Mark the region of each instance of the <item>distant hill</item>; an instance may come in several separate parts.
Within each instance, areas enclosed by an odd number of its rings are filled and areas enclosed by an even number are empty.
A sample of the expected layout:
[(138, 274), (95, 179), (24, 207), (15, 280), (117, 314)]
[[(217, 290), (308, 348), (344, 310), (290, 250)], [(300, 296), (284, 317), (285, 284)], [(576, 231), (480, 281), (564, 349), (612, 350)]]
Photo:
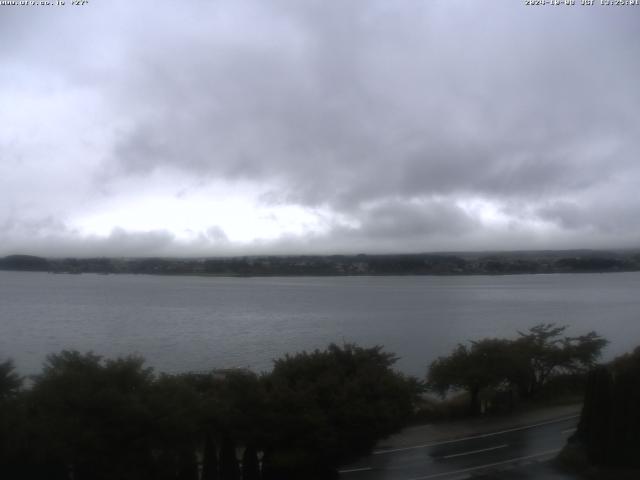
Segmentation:
[(161, 258), (46, 258), (28, 255), (12, 255), (0, 259), (0, 270), (70, 273), (193, 275), (238, 276), (323, 276), (364, 275), (450, 275), (560, 273), (610, 272), (640, 271), (640, 251), (607, 251), (577, 250), (573, 251), (472, 252), (374, 255), (345, 255), (253, 256), (222, 258), (193, 258), (189, 259)]
[(35, 256), (27, 255), (12, 255), (0, 259), (0, 269), (6, 270), (25, 271), (48, 271), (51, 265), (47, 259)]

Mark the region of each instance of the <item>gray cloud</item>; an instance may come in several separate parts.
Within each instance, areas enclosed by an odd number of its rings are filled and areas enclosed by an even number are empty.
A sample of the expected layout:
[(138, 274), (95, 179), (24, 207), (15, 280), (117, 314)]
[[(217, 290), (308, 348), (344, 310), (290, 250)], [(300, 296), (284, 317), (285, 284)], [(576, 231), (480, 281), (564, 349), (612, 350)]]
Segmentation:
[[(0, 62), (18, 83), (11, 83), (12, 109), (0, 113), (4, 124), (18, 117), (22, 129), (32, 116), (36, 125), (65, 124), (67, 135), (21, 135), (19, 129), (0, 135), (0, 175), (11, 173), (12, 181), (0, 181), (5, 208), (0, 207), (0, 224), (4, 235), (15, 240), (30, 229), (17, 229), (9, 219), (57, 218), (71, 229), (62, 236), (69, 242), (79, 236), (72, 222), (101, 201), (125, 194), (118, 185), (150, 184), (152, 178), (177, 172), (193, 179), (192, 185), (248, 183), (262, 187), (261, 207), (293, 205), (310, 210), (326, 208), (335, 216), (321, 233), (283, 234), (281, 239), (234, 245), (223, 226), (193, 232), (201, 243), (185, 242), (168, 229), (164, 234), (115, 231), (102, 243), (86, 233), (98, 251), (225, 252), (237, 249), (347, 250), (355, 248), (404, 250), (443, 248), (452, 237), (463, 248), (489, 247), (556, 246), (632, 245), (637, 239), (633, 217), (640, 213), (632, 188), (620, 188), (620, 179), (640, 179), (635, 163), (640, 151), (640, 93), (634, 84), (640, 73), (636, 10), (595, 7), (527, 8), (517, 2), (343, 2), (277, 0), (268, 2), (247, 1), (193, 2), (179, 6), (152, 2), (110, 2), (77, 10), (62, 9), (49, 13), (12, 10), (0, 20)], [(503, 221), (496, 223), (460, 206), (473, 201), (489, 203)], [(53, 159), (45, 181), (34, 166), (50, 153)], [(20, 49), (5, 48), (11, 38), (20, 44)], [(597, 232), (590, 240), (581, 235), (587, 228)], [(56, 47), (45, 52), (41, 47), (47, 40)], [(43, 226), (40, 236), (53, 234)]]
[(426, 236), (447, 236), (464, 234), (473, 230), (477, 225), (473, 218), (458, 207), (445, 202), (433, 201), (426, 204), (408, 204), (397, 201), (390, 201), (369, 209), (360, 215), (363, 224), (353, 231), (358, 235), (370, 238), (422, 238)]
[[(348, 6), (338, 9), (311, 3), (274, 9), (259, 28), (266, 34), (286, 24), (291, 41), (265, 42), (263, 36), (215, 50), (216, 39), (193, 46), (190, 38), (175, 38), (194, 54), (167, 59), (166, 52), (152, 52), (141, 81), (155, 86), (141, 93), (146, 105), (159, 106), (117, 145), (114, 155), (124, 170), (140, 172), (166, 163), (216, 176), (267, 179), (286, 176), (292, 200), (311, 203), (370, 200), (382, 189), (388, 194), (424, 194), (455, 189), (495, 195), (544, 190), (555, 193), (566, 188), (583, 188), (602, 180), (596, 169), (615, 168), (619, 163), (606, 156), (584, 158), (590, 147), (610, 137), (621, 143), (633, 142), (638, 94), (630, 85), (637, 71), (626, 56), (610, 56), (608, 51), (630, 34), (600, 11), (600, 24), (578, 12), (572, 15), (585, 22), (582, 30), (574, 28), (570, 15), (550, 14), (541, 18), (519, 7), (466, 6), (503, 17), (495, 33), (480, 23), (469, 24), (442, 6), (410, 12)], [(218, 53), (203, 64), (206, 50)], [(625, 125), (628, 137), (620, 136), (619, 125)]]

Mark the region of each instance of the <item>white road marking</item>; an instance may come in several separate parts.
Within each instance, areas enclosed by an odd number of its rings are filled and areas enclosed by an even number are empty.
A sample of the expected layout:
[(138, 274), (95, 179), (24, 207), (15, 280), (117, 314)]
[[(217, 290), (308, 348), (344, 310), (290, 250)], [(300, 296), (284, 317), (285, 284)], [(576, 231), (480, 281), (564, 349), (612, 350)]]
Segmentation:
[(562, 429), (561, 434), (567, 434), (575, 432), (578, 429), (576, 428), (571, 428), (569, 429), (563, 430)]
[(471, 455), (484, 452), (491, 451), (508, 447), (508, 444), (505, 444), (497, 446), (480, 449), (475, 450), (461, 453), (448, 455), (440, 457), (440, 458), (444, 459), (448, 459), (453, 458), (464, 456)]
[(489, 468), (516, 462), (544, 456), (559, 452), (562, 449), (553, 449), (555, 450), (550, 450), (536, 454), (527, 456), (519, 457), (503, 461), (458, 470), (447, 472), (443, 472), (419, 477), (415, 477), (407, 480), (427, 480), (429, 479), (447, 476), (456, 475)]
[(372, 455), (379, 455), (404, 451), (419, 449), (460, 442), (468, 440), (490, 437), (507, 433), (529, 429), (552, 424), (559, 423), (579, 417), (581, 415), (573, 415), (558, 419), (521, 427), (517, 427), (495, 432), (465, 437), (441, 442), (431, 443), (399, 448), (379, 450), (372, 452)]
[(364, 467), (360, 468), (356, 468), (350, 469), (340, 470), (337, 472), (341, 474), (348, 473), (352, 473), (364, 471), (368, 471), (372, 470), (372, 467)]

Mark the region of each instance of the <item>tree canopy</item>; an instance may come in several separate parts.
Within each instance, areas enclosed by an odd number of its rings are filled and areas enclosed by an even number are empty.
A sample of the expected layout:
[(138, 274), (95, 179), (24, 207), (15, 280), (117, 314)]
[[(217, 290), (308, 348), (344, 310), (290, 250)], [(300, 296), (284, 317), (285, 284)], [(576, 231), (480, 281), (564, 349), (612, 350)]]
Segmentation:
[(483, 389), (500, 387), (511, 376), (510, 367), (511, 345), (509, 341), (501, 339), (483, 339), (485, 340), (471, 342), (470, 346), (459, 344), (449, 356), (439, 358), (431, 364), (428, 374), (428, 383), (431, 388), (442, 395), (451, 389), (464, 389), (470, 394), (470, 413), (476, 414), (481, 412), (480, 393)]
[(518, 367), (516, 371), (516, 377), (511, 380), (517, 385), (521, 395), (527, 397), (533, 397), (540, 388), (544, 386), (552, 375), (564, 372), (576, 373), (580, 372), (585, 373), (594, 366), (601, 354), (602, 350), (608, 342), (593, 331), (581, 336), (573, 337), (562, 336), (566, 330), (567, 326), (557, 326), (552, 323), (542, 323), (531, 328), (526, 332), (519, 332), (519, 338), (513, 342), (513, 359)]
[(483, 389), (503, 389), (516, 390), (522, 398), (532, 398), (542, 389), (553, 376), (565, 373), (584, 373), (595, 364), (607, 342), (593, 331), (578, 337), (562, 336), (568, 327), (547, 323), (534, 326), (525, 332), (519, 332), (519, 337), (515, 339), (501, 339), (495, 338), (473, 341), (468, 345), (459, 344), (450, 355), (441, 357), (432, 362), (428, 370), (427, 383), (432, 390), (444, 395), (451, 390), (461, 389), (468, 392), (470, 399), (469, 411), (473, 414), (481, 413), (480, 394)]
[(590, 463), (603, 466), (640, 468), (640, 381), (640, 346), (634, 352), (619, 357), (609, 364), (593, 369), (589, 374), (582, 414), (576, 435), (572, 440), (583, 445)]
[(0, 401), (16, 395), (22, 386), (23, 380), (15, 371), (15, 366), (12, 360), (10, 359), (0, 363)]
[(0, 385), (3, 397), (0, 413), (0, 477), (9, 479), (96, 480), (198, 480), (200, 466), (203, 480), (233, 480), (259, 478), (262, 457), (262, 479), (329, 478), (335, 474), (339, 463), (368, 450), (381, 438), (404, 426), (412, 413), (420, 385), (418, 381), (393, 371), (395, 356), (378, 347), (364, 348), (348, 344), (287, 356), (275, 361), (273, 371), (259, 375), (245, 370), (213, 370), (205, 373), (155, 374), (138, 356), (106, 359), (92, 353), (65, 351), (49, 356), (30, 388), (24, 390), (11, 362), (0, 363)]
[(362, 348), (352, 344), (341, 346), (332, 344), (326, 350), (300, 353), (276, 361), (271, 375), (266, 379), (271, 409), (278, 421), (275, 426), (274, 451), (270, 453), (272, 462), (279, 465), (284, 457), (289, 461), (314, 466), (306, 475), (313, 475), (331, 465), (336, 465), (364, 452), (373, 447), (376, 441), (401, 428), (411, 415), (421, 387), (419, 382), (392, 370), (397, 357), (383, 351), (382, 347)]

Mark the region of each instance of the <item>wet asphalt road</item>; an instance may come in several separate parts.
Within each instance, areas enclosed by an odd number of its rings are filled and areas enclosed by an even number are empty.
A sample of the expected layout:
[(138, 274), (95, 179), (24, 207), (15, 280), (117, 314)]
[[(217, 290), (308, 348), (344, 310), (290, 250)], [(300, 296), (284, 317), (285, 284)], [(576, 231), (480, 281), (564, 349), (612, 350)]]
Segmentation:
[(566, 443), (567, 439), (575, 430), (579, 418), (571, 416), (567, 418), (460, 439), (388, 450), (380, 450), (354, 464), (341, 468), (340, 478), (344, 480), (425, 480), (434, 479), (451, 480), (533, 463), (551, 459)]

